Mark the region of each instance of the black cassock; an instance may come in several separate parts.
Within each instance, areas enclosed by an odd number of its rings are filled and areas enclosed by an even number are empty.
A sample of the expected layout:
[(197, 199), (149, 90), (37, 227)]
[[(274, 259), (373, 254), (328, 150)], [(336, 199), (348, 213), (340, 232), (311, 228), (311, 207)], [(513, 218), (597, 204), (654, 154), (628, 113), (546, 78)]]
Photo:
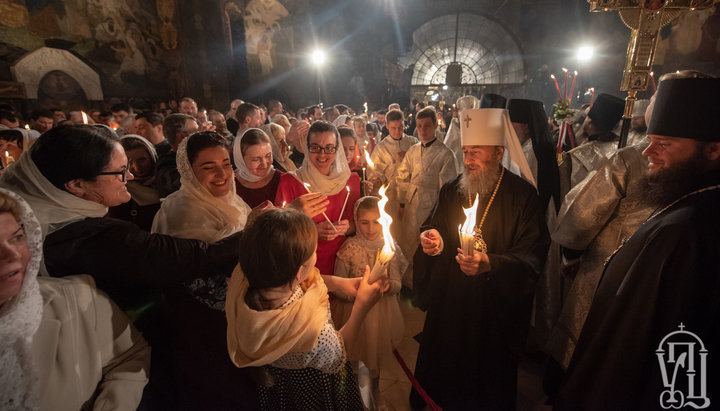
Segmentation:
[[(442, 186), (436, 205), (421, 230), (436, 228), (444, 240), (444, 250), (439, 256), (429, 257), (419, 248), (415, 256), (414, 287), (417, 305), (428, 312), (421, 337), (415, 375), (432, 399), (445, 409), (514, 409), (517, 377), (517, 364), (524, 345), (528, 328), (535, 285), (545, 259), (550, 240), (535, 187), (505, 169), (503, 179), (482, 228), (483, 237), (487, 243), (491, 272), (476, 276), (468, 276), (461, 271), (455, 259), (459, 245), (458, 227), (466, 220), (462, 207), (469, 207), (468, 193), (459, 191), (460, 177)], [(479, 223), (490, 196), (480, 201), (476, 217)], [(422, 400), (414, 390), (410, 399), (414, 407), (422, 407)]]
[[(709, 409), (717, 409), (720, 405), (720, 231), (720, 188), (692, 195), (678, 202), (648, 221), (612, 256), (607, 264), (555, 405), (557, 409), (661, 409), (660, 399), (668, 400), (660, 363), (656, 350), (661, 347), (665, 359), (669, 359), (669, 347), (661, 344), (665, 336), (681, 329), (696, 334), (707, 348), (706, 373), (702, 372), (701, 361), (699, 357), (700, 344), (696, 341), (693, 350), (694, 358), (688, 355), (681, 359), (686, 346), (675, 346), (675, 364), (667, 364), (667, 382), (675, 381), (672, 391), (676, 400), (691, 399), (697, 405), (704, 405), (701, 393), (703, 379), (710, 400)], [(720, 184), (720, 171), (704, 175), (694, 188), (705, 188)], [(687, 333), (671, 337), (672, 342), (693, 340)], [(692, 393), (695, 399), (687, 398), (691, 392), (689, 380), (694, 380)], [(694, 372), (688, 373), (691, 360)]]

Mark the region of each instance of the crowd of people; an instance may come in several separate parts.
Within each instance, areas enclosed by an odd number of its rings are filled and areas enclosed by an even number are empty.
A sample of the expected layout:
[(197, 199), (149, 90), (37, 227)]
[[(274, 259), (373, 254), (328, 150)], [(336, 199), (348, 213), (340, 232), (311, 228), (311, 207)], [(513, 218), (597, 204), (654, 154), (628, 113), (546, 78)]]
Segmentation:
[[(718, 214), (712, 211), (720, 199), (720, 115), (711, 98), (720, 91), (720, 81), (695, 72), (665, 75), (653, 100), (636, 102), (628, 144), (618, 147), (624, 100), (605, 93), (578, 111), (564, 132), (539, 102), (491, 94), (461, 97), (452, 108), (415, 103), (403, 111), (398, 103), (380, 111), (355, 113), (348, 105), (313, 106), (293, 111), (273, 99), (265, 107), (234, 99), (227, 112), (200, 108), (191, 97), (143, 111), (119, 103), (106, 112), (36, 109), (25, 123), (10, 105), (0, 106), (0, 362), (2, 369), (0, 400), (3, 409), (111, 408), (122, 409), (388, 409), (380, 391), (380, 376), (392, 363), (404, 331), (401, 297), (426, 312), (414, 376), (422, 389), (413, 388), (408, 402), (414, 410), (437, 405), (446, 409), (515, 409), (519, 360), (530, 347), (547, 353), (544, 391), (556, 409), (644, 408), (656, 404), (667, 384), (656, 357), (656, 346), (681, 323), (700, 337), (709, 351), (720, 347), (718, 315)], [(360, 362), (370, 371), (370, 402), (363, 404), (356, 377)], [(709, 392), (718, 392), (719, 378), (704, 376)]]

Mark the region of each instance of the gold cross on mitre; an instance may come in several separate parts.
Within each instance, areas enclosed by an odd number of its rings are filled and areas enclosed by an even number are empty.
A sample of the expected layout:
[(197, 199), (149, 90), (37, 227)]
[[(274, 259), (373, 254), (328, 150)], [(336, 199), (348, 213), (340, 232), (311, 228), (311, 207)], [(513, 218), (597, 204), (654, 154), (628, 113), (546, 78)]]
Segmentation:
[(468, 115), (466, 115), (464, 120), (463, 120), (465, 123), (465, 127), (468, 128), (469, 128), (470, 123), (472, 120), (470, 116)]
[(623, 117), (623, 124), (619, 147), (625, 146), (637, 92), (646, 90), (655, 55), (655, 51), (660, 31), (663, 27), (687, 12), (711, 7), (720, 0), (588, 0), (591, 12), (600, 11), (618, 11), (622, 20), (632, 31), (627, 51), (626, 63), (620, 90), (628, 92)]

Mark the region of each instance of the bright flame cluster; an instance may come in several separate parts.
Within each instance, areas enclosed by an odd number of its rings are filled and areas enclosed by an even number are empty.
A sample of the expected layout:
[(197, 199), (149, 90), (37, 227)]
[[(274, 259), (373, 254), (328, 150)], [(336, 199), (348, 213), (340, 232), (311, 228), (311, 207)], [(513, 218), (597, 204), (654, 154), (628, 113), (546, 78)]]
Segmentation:
[(470, 208), (463, 208), (463, 211), (466, 217), (465, 221), (459, 228), (461, 235), (474, 236), (476, 221), (477, 210), (479, 202), (479, 195), (476, 194), (475, 200), (473, 204)]
[(378, 221), (381, 225), (384, 238), (384, 245), (378, 258), (382, 257), (385, 254), (390, 254), (390, 258), (388, 260), (394, 255), (395, 247), (393, 239), (390, 232), (390, 227), (392, 223), (392, 217), (385, 211), (385, 207), (388, 202), (388, 198), (385, 194), (388, 187), (382, 186), (379, 190), (379, 194), (381, 198), (378, 204), (380, 214), (380, 218)]

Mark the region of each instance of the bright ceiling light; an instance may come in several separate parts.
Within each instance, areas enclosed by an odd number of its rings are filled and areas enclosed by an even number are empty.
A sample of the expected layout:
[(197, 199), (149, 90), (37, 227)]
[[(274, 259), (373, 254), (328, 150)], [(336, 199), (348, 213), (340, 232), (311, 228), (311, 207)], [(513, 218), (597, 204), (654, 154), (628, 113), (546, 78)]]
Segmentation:
[(593, 58), (594, 52), (594, 47), (590, 46), (583, 46), (578, 49), (577, 56), (578, 61), (585, 62), (589, 61)]
[(311, 54), (311, 59), (313, 63), (317, 66), (320, 66), (326, 62), (327, 58), (325, 51), (324, 51), (320, 49), (315, 49)]

